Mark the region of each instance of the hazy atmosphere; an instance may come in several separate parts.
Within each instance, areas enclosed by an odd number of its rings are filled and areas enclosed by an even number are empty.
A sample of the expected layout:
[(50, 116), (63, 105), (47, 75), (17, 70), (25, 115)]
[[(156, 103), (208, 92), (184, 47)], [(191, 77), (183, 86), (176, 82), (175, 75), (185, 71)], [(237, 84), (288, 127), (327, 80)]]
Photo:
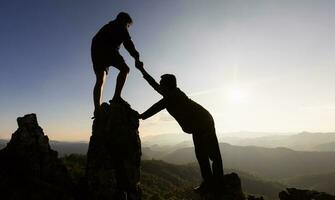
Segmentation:
[(0, 4), (0, 61), (0, 199), (13, 200), (23, 199), (46, 200), (97, 200), (106, 199), (131, 200), (335, 200), (335, 194), (335, 77), (335, 1), (329, 0), (111, 0), (3, 0)]
[[(202, 1), (198, 0), (168, 1), (137, 1), (40, 0), (24, 1), (12, 0), (0, 2), (0, 21), (1, 25), (0, 50), (1, 65), (0, 70), (0, 139), (8, 139), (17, 128), (16, 118), (27, 113), (36, 113), (40, 124), (51, 140), (88, 141), (91, 133), (93, 110), (92, 91), (95, 79), (90, 56), (91, 39), (99, 28), (113, 19), (119, 11), (127, 11), (135, 21), (129, 30), (140, 53), (146, 69), (157, 79), (164, 73), (173, 73), (177, 76), (178, 86), (192, 98), (208, 109), (215, 119), (218, 138), (227, 133), (235, 132), (233, 136), (248, 136), (248, 134), (239, 135), (239, 131), (271, 133), (326, 132), (335, 132), (335, 93), (333, 92), (335, 83), (335, 37), (335, 1), (318, 0), (270, 1)], [(133, 109), (142, 112), (161, 98), (142, 78), (141, 74), (134, 68), (134, 62), (121, 46), (121, 52), (131, 69), (122, 94), (123, 98), (131, 104)], [(172, 133), (182, 133), (181, 127), (166, 113), (164, 112), (148, 120), (141, 122), (140, 135), (145, 136)], [(113, 95), (117, 70), (111, 69), (107, 79), (103, 100), (108, 101)]]

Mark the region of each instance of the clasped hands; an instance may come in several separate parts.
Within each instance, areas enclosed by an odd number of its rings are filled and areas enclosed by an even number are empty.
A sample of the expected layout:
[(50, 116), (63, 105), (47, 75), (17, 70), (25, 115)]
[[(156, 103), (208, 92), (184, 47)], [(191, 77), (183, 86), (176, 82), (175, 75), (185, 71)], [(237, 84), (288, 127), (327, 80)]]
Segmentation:
[(138, 60), (136, 60), (135, 63), (135, 67), (140, 70), (140, 71), (144, 69), (143, 67), (144, 65), (142, 61)]

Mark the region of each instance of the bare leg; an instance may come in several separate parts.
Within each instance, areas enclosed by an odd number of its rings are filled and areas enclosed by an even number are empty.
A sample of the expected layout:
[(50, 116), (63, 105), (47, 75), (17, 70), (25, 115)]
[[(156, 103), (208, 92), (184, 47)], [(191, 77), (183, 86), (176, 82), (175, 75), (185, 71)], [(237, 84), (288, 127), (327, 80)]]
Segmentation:
[(95, 72), (96, 76), (96, 81), (93, 92), (93, 96), (95, 109), (96, 109), (100, 106), (101, 100), (101, 94), (103, 90), (104, 82), (105, 84), (106, 72), (104, 70), (100, 70)]
[(120, 65), (116, 66), (115, 67), (120, 70), (120, 71), (117, 77), (116, 86), (114, 95), (113, 100), (121, 98), (121, 92), (125, 82), (128, 74), (129, 72), (129, 68), (126, 63), (121, 63)]

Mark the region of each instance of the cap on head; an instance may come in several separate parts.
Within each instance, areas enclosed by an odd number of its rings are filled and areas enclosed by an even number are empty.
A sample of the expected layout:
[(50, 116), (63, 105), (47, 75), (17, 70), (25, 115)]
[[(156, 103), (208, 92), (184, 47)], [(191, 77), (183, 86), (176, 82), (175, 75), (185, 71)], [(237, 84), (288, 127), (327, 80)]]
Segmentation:
[(116, 20), (119, 21), (130, 24), (133, 22), (132, 19), (128, 13), (124, 12), (121, 12), (117, 15)]
[(171, 74), (165, 74), (161, 76), (161, 78), (160, 85), (169, 89), (173, 89), (177, 87), (177, 83), (175, 75)]

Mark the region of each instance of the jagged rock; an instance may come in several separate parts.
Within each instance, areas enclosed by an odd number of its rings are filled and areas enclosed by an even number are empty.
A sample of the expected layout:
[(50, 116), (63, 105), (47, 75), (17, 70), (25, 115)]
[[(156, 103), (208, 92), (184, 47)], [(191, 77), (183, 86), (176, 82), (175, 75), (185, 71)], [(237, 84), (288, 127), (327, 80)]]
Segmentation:
[(239, 177), (236, 173), (230, 173), (232, 174), (228, 174), (224, 175), (224, 182), (223, 186), (217, 185), (213, 186), (212, 191), (208, 192), (205, 193), (201, 195), (201, 200), (245, 200), (245, 198), (241, 185), (241, 181)]
[(335, 196), (331, 195), (326, 193), (309, 190), (304, 190), (293, 188), (286, 188), (287, 191), (283, 191), (279, 193), (279, 196), (280, 200), (335, 200)]
[(29, 114), (17, 119), (18, 129), (12, 135), (11, 139), (5, 148), (0, 151), (0, 182), (1, 198), (6, 199), (37, 199), (73, 199), (71, 193), (72, 183), (65, 167), (57, 157), (57, 152), (50, 148), (48, 136), (44, 135), (42, 128), (38, 124), (37, 119), (35, 114)]
[(116, 103), (110, 102), (110, 104), (104, 102), (101, 106), (101, 110), (102, 110), (93, 122), (92, 133), (90, 140), (87, 156), (86, 178), (90, 199), (136, 200), (141, 198), (141, 191), (139, 186), (140, 172), (141, 147), (138, 129), (139, 126), (138, 113), (130, 108), (130, 106), (124, 103)]

